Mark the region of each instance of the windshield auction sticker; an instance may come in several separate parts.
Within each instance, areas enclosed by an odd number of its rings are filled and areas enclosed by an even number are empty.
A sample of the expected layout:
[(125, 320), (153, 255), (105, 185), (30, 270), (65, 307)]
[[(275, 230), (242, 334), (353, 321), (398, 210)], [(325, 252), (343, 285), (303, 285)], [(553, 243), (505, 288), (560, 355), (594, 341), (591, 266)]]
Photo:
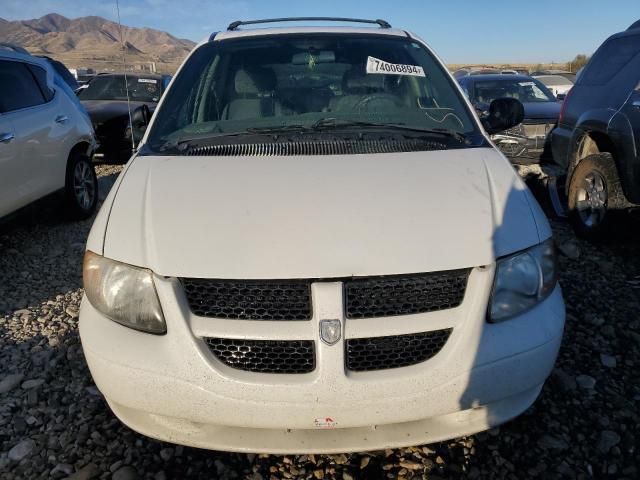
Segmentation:
[(156, 79), (152, 79), (140, 78), (138, 80), (139, 83), (146, 83), (153, 84), (157, 84), (157, 80)]
[(389, 63), (374, 57), (369, 56), (367, 60), (366, 71), (367, 74), (382, 74), (401, 75), (425, 77), (424, 69), (420, 66)]

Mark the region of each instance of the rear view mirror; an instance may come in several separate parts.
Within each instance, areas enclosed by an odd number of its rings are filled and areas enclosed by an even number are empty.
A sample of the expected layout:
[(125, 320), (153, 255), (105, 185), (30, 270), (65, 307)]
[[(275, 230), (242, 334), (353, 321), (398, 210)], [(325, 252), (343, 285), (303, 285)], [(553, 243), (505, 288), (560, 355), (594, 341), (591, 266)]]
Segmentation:
[(489, 107), (489, 112), (485, 117), (481, 119), (483, 126), (488, 134), (492, 135), (503, 131), (522, 123), (524, 116), (524, 107), (521, 102), (513, 98), (499, 98), (492, 101)]
[(335, 53), (332, 51), (321, 51), (316, 53), (311, 53), (307, 52), (297, 53), (293, 55), (291, 64), (295, 65), (306, 65), (324, 63), (335, 63)]

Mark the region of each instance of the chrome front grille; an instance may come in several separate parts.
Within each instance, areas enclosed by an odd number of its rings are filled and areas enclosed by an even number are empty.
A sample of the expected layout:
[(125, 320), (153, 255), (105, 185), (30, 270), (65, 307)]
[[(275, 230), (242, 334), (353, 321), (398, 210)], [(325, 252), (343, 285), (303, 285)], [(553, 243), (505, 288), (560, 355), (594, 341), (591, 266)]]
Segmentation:
[(555, 125), (550, 119), (525, 119), (523, 123), (492, 136), (492, 138), (500, 150), (506, 155), (512, 158), (518, 157), (535, 159), (547, 154), (545, 150), (549, 134)]

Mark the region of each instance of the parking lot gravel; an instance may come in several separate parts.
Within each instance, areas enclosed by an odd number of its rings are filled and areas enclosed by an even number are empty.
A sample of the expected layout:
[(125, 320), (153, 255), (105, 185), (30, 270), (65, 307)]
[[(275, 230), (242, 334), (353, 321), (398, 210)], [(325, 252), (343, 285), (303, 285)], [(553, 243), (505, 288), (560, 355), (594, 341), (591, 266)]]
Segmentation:
[[(212, 452), (158, 442), (131, 431), (114, 417), (93, 382), (84, 359), (78, 335), (78, 311), (81, 298), (81, 264), (85, 241), (93, 220), (70, 224), (58, 214), (55, 205), (47, 205), (0, 225), (0, 478), (5, 479), (179, 479), (289, 479), (478, 478), (507, 479), (534, 478), (625, 478), (631, 480), (640, 478), (640, 314), (640, 237), (634, 224), (627, 236), (602, 246), (577, 239), (565, 223), (552, 222), (560, 253), (561, 284), (564, 290), (568, 316), (565, 335), (556, 367), (536, 403), (519, 418), (488, 432), (437, 444), (355, 454), (277, 456)], [(104, 196), (121, 167), (99, 166), (100, 184)]]

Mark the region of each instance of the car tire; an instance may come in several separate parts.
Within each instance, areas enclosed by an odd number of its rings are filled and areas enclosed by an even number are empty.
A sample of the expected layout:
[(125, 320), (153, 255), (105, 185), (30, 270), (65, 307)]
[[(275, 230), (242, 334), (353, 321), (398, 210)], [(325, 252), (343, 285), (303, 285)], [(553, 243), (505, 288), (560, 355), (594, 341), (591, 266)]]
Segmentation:
[(626, 201), (613, 157), (608, 153), (600, 153), (588, 156), (579, 163), (571, 175), (568, 191), (568, 200), (569, 220), (577, 234), (583, 237), (594, 240), (601, 240), (613, 234), (615, 220), (615, 216), (625, 207)]
[(82, 220), (91, 216), (95, 211), (98, 200), (98, 184), (97, 177), (94, 166), (86, 155), (80, 154), (72, 154), (68, 162), (67, 167), (65, 185), (65, 193), (66, 212), (71, 219), (78, 220)]

